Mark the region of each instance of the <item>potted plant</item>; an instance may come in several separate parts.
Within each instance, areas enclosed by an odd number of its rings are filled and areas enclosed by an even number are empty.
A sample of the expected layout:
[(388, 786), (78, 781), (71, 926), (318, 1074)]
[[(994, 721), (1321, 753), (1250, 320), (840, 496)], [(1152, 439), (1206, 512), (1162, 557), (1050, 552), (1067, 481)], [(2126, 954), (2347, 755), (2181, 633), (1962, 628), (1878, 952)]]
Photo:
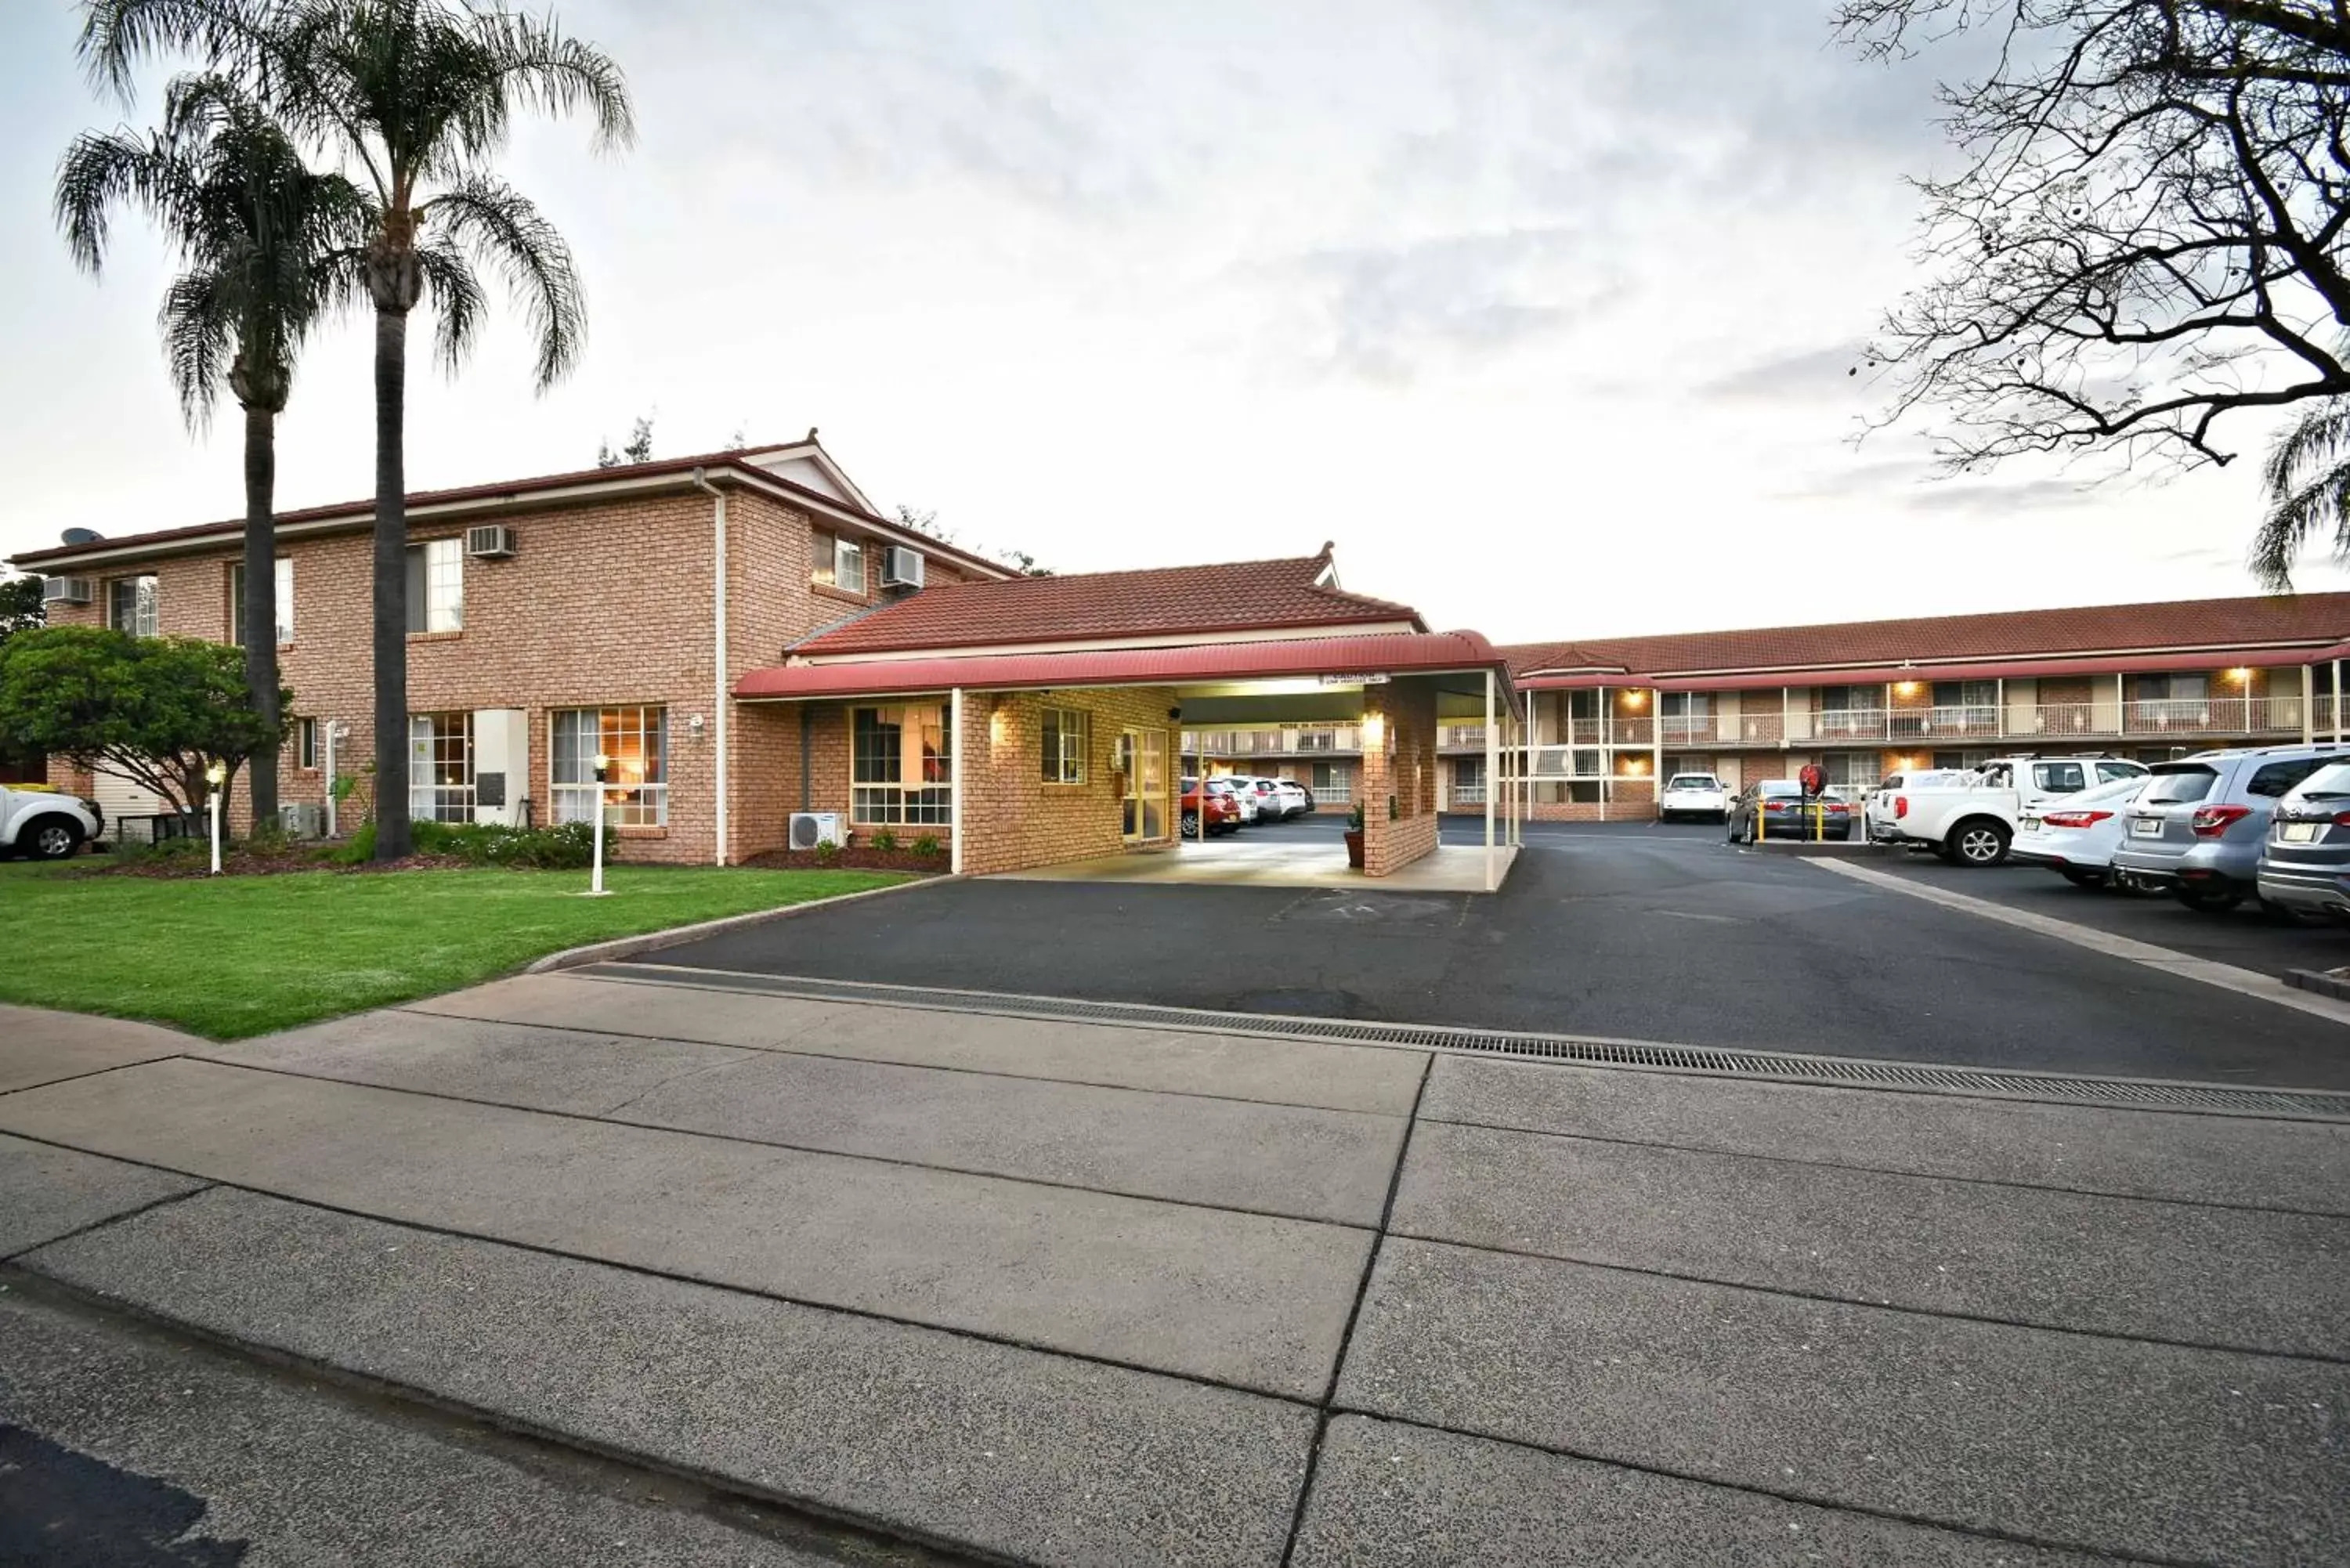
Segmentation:
[(1358, 801), (1351, 807), (1347, 819), (1347, 829), (1344, 836), (1347, 847), (1349, 867), (1360, 870), (1364, 866), (1364, 830), (1365, 815), (1362, 805)]

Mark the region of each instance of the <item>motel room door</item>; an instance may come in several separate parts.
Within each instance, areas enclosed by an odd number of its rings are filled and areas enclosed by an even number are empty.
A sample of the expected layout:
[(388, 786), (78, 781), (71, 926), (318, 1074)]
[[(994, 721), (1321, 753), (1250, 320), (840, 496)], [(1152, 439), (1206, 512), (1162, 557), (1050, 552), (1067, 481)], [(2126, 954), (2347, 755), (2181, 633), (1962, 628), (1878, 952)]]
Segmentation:
[(1130, 844), (1166, 837), (1167, 782), (1166, 774), (1166, 731), (1151, 729), (1125, 731), (1120, 742), (1127, 763), (1123, 772), (1126, 792), (1121, 803), (1122, 837)]

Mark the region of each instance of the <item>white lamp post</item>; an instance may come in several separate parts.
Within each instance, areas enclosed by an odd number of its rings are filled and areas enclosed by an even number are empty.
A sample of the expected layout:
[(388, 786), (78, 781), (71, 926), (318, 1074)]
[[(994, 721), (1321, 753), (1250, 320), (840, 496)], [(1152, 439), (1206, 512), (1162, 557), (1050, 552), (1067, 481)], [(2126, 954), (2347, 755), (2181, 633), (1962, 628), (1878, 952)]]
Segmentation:
[(602, 836), (606, 808), (603, 788), (610, 763), (610, 758), (600, 751), (592, 759), (593, 773), (597, 786), (594, 796), (595, 807), (591, 822), (591, 888), (585, 896), (604, 896)]
[(218, 876), (222, 869), (221, 831), (223, 797), (221, 791), (227, 776), (226, 763), (216, 760), (208, 766), (203, 775), (210, 788), (207, 798), (210, 836), (210, 874)]
[(338, 742), (349, 737), (348, 726), (338, 722), (324, 720), (325, 743), (324, 769), (328, 786), (325, 808), (327, 837), (332, 838), (339, 836), (338, 804), (334, 786), (337, 776), (337, 760)]

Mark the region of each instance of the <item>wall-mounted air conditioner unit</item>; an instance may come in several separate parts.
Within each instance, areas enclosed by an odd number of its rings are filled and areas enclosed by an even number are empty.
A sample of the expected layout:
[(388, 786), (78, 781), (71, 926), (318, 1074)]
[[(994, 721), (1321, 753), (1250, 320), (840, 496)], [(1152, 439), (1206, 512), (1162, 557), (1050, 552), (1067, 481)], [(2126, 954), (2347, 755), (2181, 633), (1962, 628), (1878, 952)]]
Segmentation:
[(840, 813), (792, 813), (789, 821), (789, 847), (795, 851), (811, 851), (826, 841), (838, 847), (846, 843), (844, 818)]
[(515, 532), (511, 526), (492, 524), (468, 527), (465, 534), (465, 554), (478, 559), (502, 559), (513, 557), (516, 552)]
[(324, 828), (323, 808), (319, 804), (308, 802), (286, 802), (279, 805), (281, 829), (287, 836), (300, 838), (316, 838), (323, 836)]
[(94, 590), (91, 580), (85, 577), (46, 577), (43, 582), (42, 599), (44, 604), (87, 605), (92, 602)]
[(925, 557), (917, 550), (906, 546), (891, 545), (887, 551), (883, 566), (882, 584), (886, 587), (906, 587), (920, 588), (924, 582)]

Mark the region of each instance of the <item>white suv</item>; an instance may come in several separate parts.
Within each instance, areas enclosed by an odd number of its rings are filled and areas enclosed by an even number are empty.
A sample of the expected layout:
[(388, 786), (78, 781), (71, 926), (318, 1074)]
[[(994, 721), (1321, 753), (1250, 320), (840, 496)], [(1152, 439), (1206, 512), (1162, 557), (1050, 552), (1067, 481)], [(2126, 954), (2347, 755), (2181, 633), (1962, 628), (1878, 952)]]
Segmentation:
[(1730, 805), (1730, 794), (1715, 774), (1686, 773), (1670, 776), (1659, 799), (1659, 819), (1666, 823), (1683, 817), (1699, 817), (1726, 823)]

